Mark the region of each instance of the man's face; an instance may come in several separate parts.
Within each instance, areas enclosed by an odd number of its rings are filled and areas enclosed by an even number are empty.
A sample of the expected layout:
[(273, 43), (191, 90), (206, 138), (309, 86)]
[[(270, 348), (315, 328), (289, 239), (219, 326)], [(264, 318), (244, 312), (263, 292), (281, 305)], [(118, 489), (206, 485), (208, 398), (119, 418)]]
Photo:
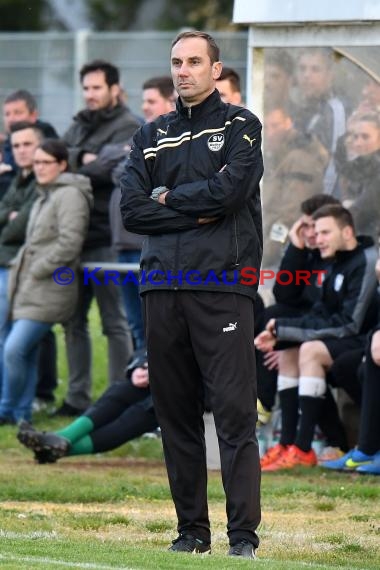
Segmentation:
[(287, 96), (289, 91), (291, 78), (281, 67), (272, 64), (268, 64), (265, 68), (264, 82), (265, 96), (272, 100), (276, 101), (280, 101)]
[(215, 86), (215, 82), (220, 75), (222, 67), (221, 62), (211, 63), (210, 57), (207, 50), (208, 45), (205, 38), (185, 38), (180, 40), (173, 46), (171, 56), (171, 72), (175, 88), (184, 103), (190, 106), (198, 104), (208, 97), (214, 90)]
[(162, 96), (158, 88), (149, 88), (144, 90), (143, 91), (142, 106), (142, 110), (146, 121), (151, 122), (155, 120), (159, 116), (168, 113), (173, 110), (174, 106), (174, 96), (173, 100), (167, 99)]
[(350, 126), (350, 149), (352, 150), (353, 156), (360, 156), (370, 154), (380, 149), (380, 129), (373, 123), (369, 121), (354, 121)]
[(264, 122), (265, 144), (270, 150), (275, 150), (279, 147), (289, 131), (292, 129), (293, 125), (291, 118), (285, 114), (282, 109), (274, 109), (265, 116)]
[(35, 150), (39, 146), (40, 142), (38, 136), (33, 129), (27, 128), (11, 134), (11, 142), (13, 154), (17, 166), (23, 169), (32, 169)]
[(315, 222), (311, 215), (303, 214), (301, 218), (302, 222), (302, 235), (305, 242), (306, 247), (310, 249), (316, 249), (316, 241)]
[(324, 58), (321, 54), (315, 53), (316, 54), (309, 53), (311, 54), (303, 54), (298, 61), (296, 72), (297, 83), (302, 93), (306, 99), (318, 99), (329, 92), (332, 80), (332, 72)]
[(327, 217), (321, 218), (315, 221), (316, 245), (319, 249), (322, 258), (330, 258), (334, 257), (337, 251), (343, 251), (347, 249), (346, 244), (346, 238), (350, 230), (349, 226), (342, 228), (340, 228), (334, 217), (328, 216)]
[(374, 80), (369, 80), (367, 84), (363, 87), (362, 92), (362, 97), (369, 110), (373, 110), (377, 108), (380, 104), (380, 83)]
[(241, 93), (238, 91), (234, 91), (232, 87), (231, 83), (229, 79), (225, 79), (223, 80), (217, 80), (216, 84), (216, 88), (217, 88), (220, 94), (221, 98), (224, 103), (229, 103), (235, 105), (241, 105)]
[(120, 87), (117, 85), (108, 86), (104, 72), (100, 70), (99, 71), (89, 72), (83, 77), (82, 84), (83, 94), (87, 109), (94, 111), (115, 106), (117, 103), (120, 92)]
[(6, 131), (9, 132), (10, 130), (10, 126), (15, 123), (21, 121), (27, 121), (31, 123), (35, 123), (37, 119), (37, 111), (30, 111), (25, 101), (23, 100), (19, 100), (6, 103), (4, 103), (3, 108), (3, 120)]

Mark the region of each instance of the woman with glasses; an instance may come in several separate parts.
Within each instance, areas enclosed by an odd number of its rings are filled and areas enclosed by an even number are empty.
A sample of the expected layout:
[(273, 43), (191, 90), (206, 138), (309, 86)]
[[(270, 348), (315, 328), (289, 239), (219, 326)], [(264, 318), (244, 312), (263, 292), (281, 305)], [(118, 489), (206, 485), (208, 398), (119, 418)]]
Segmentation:
[(3, 382), (0, 404), (0, 424), (15, 423), (21, 419), (30, 420), (37, 379), (38, 342), (54, 324), (66, 322), (75, 309), (78, 287), (77, 271), (83, 242), (87, 232), (92, 195), (90, 182), (87, 177), (67, 172), (68, 152), (63, 142), (55, 139), (46, 139), (35, 151), (33, 165), (37, 186), (38, 197), (34, 203), (29, 218), (25, 243), (14, 260), (10, 274), (9, 287), (12, 327), (4, 345), (4, 359)]

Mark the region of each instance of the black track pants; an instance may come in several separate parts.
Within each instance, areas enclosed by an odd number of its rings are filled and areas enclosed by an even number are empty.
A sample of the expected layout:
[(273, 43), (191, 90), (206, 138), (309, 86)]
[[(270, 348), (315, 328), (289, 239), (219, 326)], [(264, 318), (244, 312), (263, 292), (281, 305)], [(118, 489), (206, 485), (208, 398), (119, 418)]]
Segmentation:
[(210, 541), (210, 527), (207, 502), (207, 476), (203, 416), (203, 401), (204, 385), (207, 386), (219, 441), (223, 482), (227, 503), (228, 533), (231, 545), (242, 538), (248, 539), (257, 547), (258, 539), (255, 531), (260, 521), (260, 471), (258, 447), (255, 432), (256, 418), (256, 378), (253, 340), (254, 334), (253, 303), (248, 297), (231, 293), (180, 291), (153, 291), (143, 295), (151, 390), (158, 421), (161, 427), (169, 482), (178, 517), (178, 532), (189, 532), (206, 541)]

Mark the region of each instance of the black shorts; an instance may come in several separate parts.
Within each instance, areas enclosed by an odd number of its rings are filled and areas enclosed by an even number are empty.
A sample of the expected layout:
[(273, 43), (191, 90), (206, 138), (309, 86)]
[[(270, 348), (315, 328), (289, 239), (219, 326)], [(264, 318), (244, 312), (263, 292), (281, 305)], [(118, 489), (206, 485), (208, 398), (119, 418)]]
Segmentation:
[(364, 351), (366, 344), (367, 335), (359, 335), (340, 339), (332, 338), (320, 339), (325, 345), (330, 354), (331, 358), (334, 360), (339, 356), (345, 352), (361, 349)]

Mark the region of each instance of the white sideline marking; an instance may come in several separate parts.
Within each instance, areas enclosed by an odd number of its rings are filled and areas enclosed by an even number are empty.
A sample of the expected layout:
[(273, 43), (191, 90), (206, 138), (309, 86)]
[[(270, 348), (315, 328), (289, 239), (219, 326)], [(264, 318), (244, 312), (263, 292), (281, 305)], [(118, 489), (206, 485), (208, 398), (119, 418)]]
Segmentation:
[[(292, 564), (292, 567), (318, 568), (325, 570), (348, 570), (349, 566), (334, 565), (324, 564), (313, 562), (290, 560), (288, 561), (280, 559), (264, 558), (257, 557), (254, 562), (255, 564), (260, 563), (283, 563), (288, 562)], [(364, 568), (356, 568), (356, 570), (367, 570)]]
[(58, 539), (58, 534), (54, 531), (35, 531), (27, 533), (23, 533), (11, 531), (5, 531), (0, 528), (0, 538), (11, 539), (34, 539), (41, 538)]
[(10, 554), (0, 554), (0, 560), (7, 561), (13, 561), (29, 563), (36, 563), (65, 566), (69, 568), (79, 568), (97, 570), (137, 570), (130, 567), (125, 566), (121, 567), (103, 565), (92, 563), (81, 563), (69, 562), (61, 560), (56, 559), (52, 559), (45, 557), (20, 557)]
[[(0, 561), (15, 561), (19, 562), (48, 564), (65, 566), (69, 568), (80, 568), (96, 570), (138, 570), (126, 566), (120, 567), (96, 564), (97, 563), (81, 563), (69, 562), (61, 560), (44, 557), (20, 557), (10, 554), (0, 554)], [(296, 567), (313, 568), (327, 570), (347, 570), (348, 566), (335, 566), (311, 562), (296, 561), (292, 559), (292, 566)], [(280, 563), (286, 561), (282, 560), (265, 558), (255, 558), (255, 564), (259, 563), (263, 564), (270, 563)], [(359, 570), (366, 570), (364, 569), (356, 568)]]

